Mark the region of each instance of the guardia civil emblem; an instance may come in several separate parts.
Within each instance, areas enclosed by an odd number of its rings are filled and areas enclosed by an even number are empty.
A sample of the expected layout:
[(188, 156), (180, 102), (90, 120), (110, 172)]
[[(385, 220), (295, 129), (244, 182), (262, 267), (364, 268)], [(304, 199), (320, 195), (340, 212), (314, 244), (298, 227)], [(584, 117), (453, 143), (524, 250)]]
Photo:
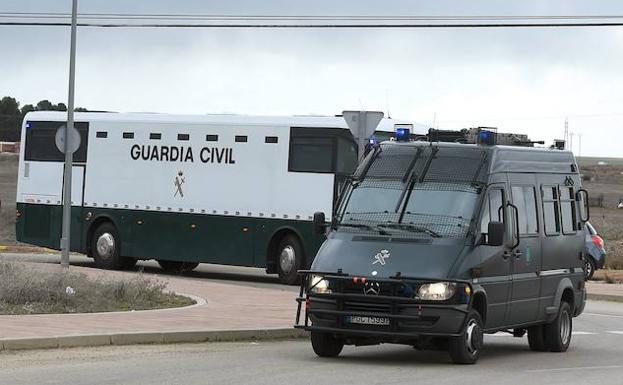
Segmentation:
[(182, 188), (185, 182), (184, 173), (180, 170), (175, 178), (174, 182), (175, 190), (174, 197), (180, 196), (180, 198), (183, 198), (184, 196), (183, 188)]
[(379, 264), (383, 266), (386, 264), (386, 259), (390, 257), (390, 253), (389, 251), (384, 249), (385, 250), (382, 250), (374, 256), (374, 261), (371, 263), (374, 265), (378, 263)]

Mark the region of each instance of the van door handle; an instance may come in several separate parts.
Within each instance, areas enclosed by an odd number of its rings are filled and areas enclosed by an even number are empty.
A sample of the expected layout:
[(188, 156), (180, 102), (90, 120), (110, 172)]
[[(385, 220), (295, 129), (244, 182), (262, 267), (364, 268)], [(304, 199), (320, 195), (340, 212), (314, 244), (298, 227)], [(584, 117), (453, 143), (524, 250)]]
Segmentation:
[(509, 258), (511, 255), (512, 254), (508, 251), (505, 251), (502, 255), (503, 259), (505, 259), (505, 260)]
[(519, 251), (521, 250), (516, 250), (514, 253), (515, 258), (518, 259), (522, 257), (523, 256), (523, 252)]

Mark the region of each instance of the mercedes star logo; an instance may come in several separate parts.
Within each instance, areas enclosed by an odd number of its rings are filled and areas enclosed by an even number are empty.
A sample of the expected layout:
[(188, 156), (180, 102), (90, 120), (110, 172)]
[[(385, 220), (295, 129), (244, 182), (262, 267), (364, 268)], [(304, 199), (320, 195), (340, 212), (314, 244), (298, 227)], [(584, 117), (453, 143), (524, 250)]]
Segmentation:
[(383, 266), (387, 263), (386, 262), (385, 260), (390, 257), (390, 253), (389, 251), (384, 249), (385, 250), (382, 250), (374, 256), (374, 260), (372, 263), (373, 265), (378, 263), (379, 264)]
[(364, 286), (363, 291), (365, 295), (379, 295), (380, 291), (380, 284), (377, 282), (366, 282)]

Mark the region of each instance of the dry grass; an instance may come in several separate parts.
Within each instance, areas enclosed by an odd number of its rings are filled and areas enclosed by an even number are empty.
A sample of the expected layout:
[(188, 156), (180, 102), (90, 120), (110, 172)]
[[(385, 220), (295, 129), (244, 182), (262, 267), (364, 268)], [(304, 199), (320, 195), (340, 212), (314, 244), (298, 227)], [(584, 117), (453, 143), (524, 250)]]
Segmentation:
[(591, 218), (591, 222), (604, 240), (607, 253), (607, 268), (617, 270), (623, 270), (623, 210), (619, 209), (592, 209)]
[(39, 269), (34, 272), (32, 266), (13, 262), (0, 262), (0, 314), (33, 314), (102, 312), (155, 309), (185, 306), (195, 303), (192, 299), (166, 292), (166, 284), (149, 278), (140, 274), (131, 279), (119, 280), (91, 279), (85, 274), (59, 270)]

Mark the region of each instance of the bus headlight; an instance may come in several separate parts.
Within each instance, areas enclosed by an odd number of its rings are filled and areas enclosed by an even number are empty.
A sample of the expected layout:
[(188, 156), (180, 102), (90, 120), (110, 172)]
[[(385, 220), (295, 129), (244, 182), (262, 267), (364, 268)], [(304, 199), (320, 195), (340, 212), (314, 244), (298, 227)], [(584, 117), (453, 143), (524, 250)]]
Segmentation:
[(419, 288), (416, 298), (419, 299), (429, 301), (443, 301), (448, 299), (452, 297), (456, 290), (456, 283), (450, 282), (438, 282), (434, 283), (424, 284)]
[(317, 275), (312, 275), (310, 278), (310, 285), (309, 289), (312, 293), (321, 294), (325, 294), (332, 293), (332, 290), (330, 289), (328, 280), (321, 276)]

